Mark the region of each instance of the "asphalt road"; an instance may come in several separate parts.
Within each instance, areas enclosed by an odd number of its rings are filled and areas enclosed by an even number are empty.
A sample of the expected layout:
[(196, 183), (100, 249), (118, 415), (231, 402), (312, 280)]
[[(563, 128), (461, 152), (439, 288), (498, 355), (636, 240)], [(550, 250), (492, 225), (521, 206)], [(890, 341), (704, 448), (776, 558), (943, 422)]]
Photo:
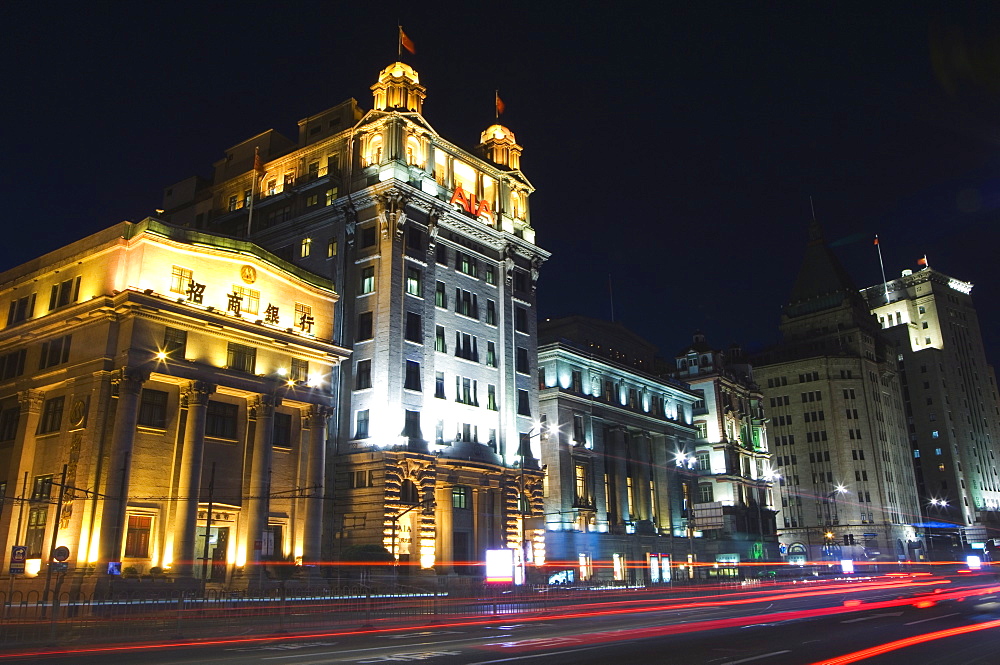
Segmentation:
[(656, 598), (637, 595), (634, 600), (554, 608), (542, 616), (477, 617), (422, 626), (339, 629), (305, 635), (275, 635), (264, 637), (221, 636), (209, 642), (109, 645), (59, 653), (60, 647), (0, 652), (0, 662), (170, 665), (195, 663), (293, 665), (404, 663), (455, 665), (531, 664), (560, 665), (627, 665), (631, 663), (682, 663), (686, 665), (801, 664), (866, 662), (881, 665), (899, 663), (926, 665), (1000, 662), (1000, 590), (1000, 585), (993, 576), (890, 579), (752, 588), (710, 598), (678, 594)]

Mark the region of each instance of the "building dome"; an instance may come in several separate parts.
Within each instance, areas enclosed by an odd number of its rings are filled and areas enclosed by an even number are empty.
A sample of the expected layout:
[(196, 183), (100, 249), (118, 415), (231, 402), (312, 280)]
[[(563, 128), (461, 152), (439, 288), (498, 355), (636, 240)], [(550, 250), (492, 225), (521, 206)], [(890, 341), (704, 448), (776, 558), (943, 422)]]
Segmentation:
[(380, 72), (378, 82), (371, 87), (374, 98), (374, 108), (381, 111), (390, 110), (398, 110), (422, 113), (422, 104), (426, 95), (426, 89), (420, 85), (418, 73), (407, 64), (397, 61)]
[(516, 139), (514, 133), (503, 125), (495, 124), (487, 128), (481, 135), (481, 143), (486, 143), (491, 140), (507, 140), (512, 143), (516, 143)]
[(380, 72), (379, 79), (380, 84), (388, 79), (405, 77), (415, 84), (419, 84), (419, 75), (413, 68), (406, 64), (401, 62), (396, 62), (391, 65)]

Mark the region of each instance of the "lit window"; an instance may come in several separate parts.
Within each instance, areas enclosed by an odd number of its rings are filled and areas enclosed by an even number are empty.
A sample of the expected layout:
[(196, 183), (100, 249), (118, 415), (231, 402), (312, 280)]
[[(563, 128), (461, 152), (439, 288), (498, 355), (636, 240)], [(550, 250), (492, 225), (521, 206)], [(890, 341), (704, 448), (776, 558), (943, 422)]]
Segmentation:
[(186, 295), (188, 290), (189, 285), (193, 280), (193, 271), (189, 269), (174, 265), (172, 268), (170, 288), (170, 292)]
[(447, 308), (447, 301), (446, 288), (444, 282), (439, 281), (436, 283), (435, 302), (436, 307)]
[(418, 297), (422, 296), (422, 275), (420, 269), (413, 267), (407, 267), (406, 276), (406, 292), (411, 295), (418, 296)]
[(294, 306), (295, 314), (294, 322), (296, 327), (305, 332), (312, 332), (312, 328), (314, 324), (314, 319), (311, 312), (311, 306), (302, 303), (296, 302)]
[(338, 244), (337, 239), (333, 238), (329, 238), (327, 246), (327, 259), (332, 258), (337, 255), (338, 251)]
[(471, 488), (464, 486), (454, 486), (452, 489), (452, 504), (453, 508), (466, 509), (470, 507), (470, 502)]
[(151, 529), (152, 517), (143, 515), (129, 515), (128, 518), (125, 545), (124, 557), (129, 558), (148, 558), (149, 554), (149, 546)]
[(240, 305), (240, 310), (245, 313), (250, 314), (257, 314), (259, 310), (260, 296), (260, 292), (256, 290), (247, 288), (239, 285), (233, 285), (233, 293), (238, 294), (242, 296), (242, 301)]
[(311, 250), (312, 238), (305, 238), (301, 240), (300, 249), (300, 258), (306, 258), (310, 256)]
[(326, 190), (325, 195), (325, 205), (330, 206), (338, 197), (338, 188), (331, 188)]
[(369, 434), (369, 410), (359, 410), (356, 415), (356, 421), (355, 438), (357, 439), (368, 438)]
[(290, 379), (294, 381), (304, 381), (308, 380), (308, 375), (309, 365), (308, 360), (294, 358), (291, 360)]
[(373, 266), (368, 266), (361, 270), (360, 288), (359, 289), (360, 294), (366, 294), (374, 292), (374, 279), (375, 275)]
[(255, 374), (256, 348), (230, 342), (228, 346), (227, 361), (227, 365), (229, 369)]

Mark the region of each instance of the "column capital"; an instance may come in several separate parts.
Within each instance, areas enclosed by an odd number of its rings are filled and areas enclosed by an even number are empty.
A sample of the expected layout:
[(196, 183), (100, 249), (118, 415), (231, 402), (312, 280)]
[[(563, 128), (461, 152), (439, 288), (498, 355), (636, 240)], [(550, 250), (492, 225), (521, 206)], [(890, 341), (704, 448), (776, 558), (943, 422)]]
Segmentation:
[(181, 392), (182, 405), (190, 407), (196, 405), (207, 405), (210, 396), (216, 392), (217, 385), (202, 381), (191, 381)]
[(333, 407), (327, 405), (311, 404), (306, 407), (303, 411), (302, 427), (305, 429), (311, 429), (316, 427), (323, 428), (325, 427), (328, 419), (332, 416), (334, 411)]
[(122, 367), (112, 373), (112, 383), (117, 386), (119, 395), (126, 393), (138, 395), (142, 388), (142, 385), (149, 379), (150, 373), (148, 370), (132, 367)]
[(281, 397), (273, 394), (266, 393), (251, 395), (247, 400), (251, 418), (268, 417), (272, 417), (275, 408), (281, 405), (282, 401)]
[(42, 391), (29, 389), (17, 393), (17, 397), (21, 413), (40, 413), (46, 394)]

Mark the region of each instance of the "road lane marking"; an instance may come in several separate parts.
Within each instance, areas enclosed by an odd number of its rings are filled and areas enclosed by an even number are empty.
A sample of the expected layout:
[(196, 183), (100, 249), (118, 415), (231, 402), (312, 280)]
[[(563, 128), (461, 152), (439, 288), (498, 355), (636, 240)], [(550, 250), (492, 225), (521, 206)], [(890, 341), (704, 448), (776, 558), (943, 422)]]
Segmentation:
[(790, 650), (781, 650), (783, 651), (778, 651), (759, 655), (739, 660), (722, 663), (719, 665), (737, 665), (773, 656), (785, 654), (790, 652)]
[(904, 624), (908, 626), (945, 618), (961, 614), (956, 612), (957, 613), (953, 613), (935, 617), (928, 618), (911, 622)]
[(892, 617), (901, 616), (904, 612), (891, 612), (889, 613), (885, 613), (875, 614), (863, 617), (860, 617), (852, 619), (844, 620), (840, 622), (845, 624), (852, 623), (874, 619), (888, 617)]
[(610, 646), (607, 644), (603, 644), (555, 652), (544, 652), (540, 653), (509, 657), (507, 658), (469, 663), (466, 665), (492, 665), (496, 663), (501, 663), (534, 658), (540, 658), (579, 652), (597, 649), (603, 647)]
[(343, 650), (335, 652), (326, 652), (302, 654), (294, 654), (278, 656), (262, 657), (261, 660), (272, 660), (313, 657), (367, 652), (399, 648), (403, 646), (409, 647), (424, 646), (431, 646), (442, 644), (460, 642), (472, 642), (484, 639), (495, 639), (502, 636), (493, 635), (489, 636), (475, 637), (451, 640), (445, 640), (405, 645), (395, 645)]

